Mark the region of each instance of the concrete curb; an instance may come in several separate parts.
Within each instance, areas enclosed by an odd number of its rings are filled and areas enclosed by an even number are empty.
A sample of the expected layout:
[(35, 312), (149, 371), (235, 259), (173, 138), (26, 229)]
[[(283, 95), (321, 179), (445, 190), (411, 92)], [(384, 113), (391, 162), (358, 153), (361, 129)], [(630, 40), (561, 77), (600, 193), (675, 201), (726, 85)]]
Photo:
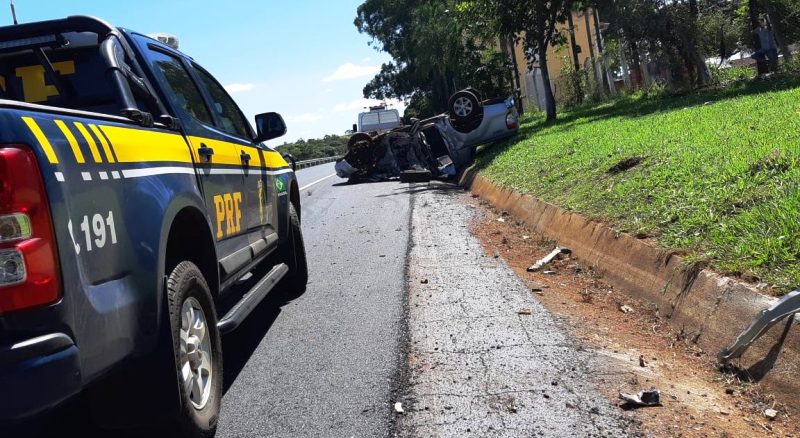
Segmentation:
[[(704, 270), (687, 271), (679, 255), (652, 246), (629, 235), (619, 234), (610, 228), (530, 196), (521, 194), (491, 182), (469, 168), (461, 177), (460, 184), (500, 209), (504, 210), (545, 236), (571, 249), (576, 256), (596, 268), (612, 285), (628, 295), (654, 304), (671, 326), (712, 356), (732, 343), (741, 331), (748, 327), (757, 314), (777, 300), (759, 293), (751, 285)], [(753, 345), (736, 364), (782, 400), (790, 400), (797, 397), (800, 381), (797, 377), (800, 366), (800, 335), (785, 322), (775, 326)]]

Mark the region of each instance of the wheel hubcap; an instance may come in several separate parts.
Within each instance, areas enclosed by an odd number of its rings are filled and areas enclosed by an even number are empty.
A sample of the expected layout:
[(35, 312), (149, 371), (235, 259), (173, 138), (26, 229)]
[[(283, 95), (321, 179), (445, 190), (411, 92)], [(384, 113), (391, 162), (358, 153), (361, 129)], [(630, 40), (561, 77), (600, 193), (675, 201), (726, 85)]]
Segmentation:
[(455, 114), (461, 117), (465, 117), (471, 114), (473, 110), (473, 106), (471, 101), (465, 97), (459, 97), (454, 103), (453, 107)]
[(204, 408), (210, 396), (213, 373), (211, 342), (207, 327), (205, 315), (199, 302), (194, 297), (189, 297), (183, 303), (181, 313), (180, 346), (181, 376), (184, 389), (195, 409), (200, 410)]

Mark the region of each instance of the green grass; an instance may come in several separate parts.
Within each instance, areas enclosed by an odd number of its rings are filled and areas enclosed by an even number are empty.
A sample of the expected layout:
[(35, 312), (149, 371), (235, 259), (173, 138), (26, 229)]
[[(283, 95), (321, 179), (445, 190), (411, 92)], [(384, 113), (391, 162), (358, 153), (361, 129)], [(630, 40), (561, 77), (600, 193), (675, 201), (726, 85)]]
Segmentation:
[[(478, 155), (476, 165), (483, 175), (494, 181), (612, 225), (615, 229), (641, 237), (654, 237), (662, 247), (687, 251), (688, 259), (728, 275), (739, 275), (771, 284), (779, 294), (800, 286), (800, 79), (786, 76), (767, 80), (741, 81), (721, 90), (707, 91), (686, 96), (651, 99), (644, 97), (621, 99), (615, 102), (561, 114), (555, 124), (546, 124), (541, 116), (524, 118), (520, 136), (512, 142), (483, 149)], [(608, 170), (629, 157), (643, 158), (639, 166), (614, 174)]]

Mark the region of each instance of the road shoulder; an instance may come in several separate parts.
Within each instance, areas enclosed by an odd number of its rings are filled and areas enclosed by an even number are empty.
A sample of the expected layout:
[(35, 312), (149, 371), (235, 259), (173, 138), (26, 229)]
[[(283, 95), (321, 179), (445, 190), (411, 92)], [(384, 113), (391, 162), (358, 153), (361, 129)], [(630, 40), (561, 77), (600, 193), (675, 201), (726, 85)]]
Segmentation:
[(475, 209), (464, 202), (467, 195), (457, 187), (433, 183), (414, 197), (412, 240), (409, 263), (409, 315), (408, 388), (401, 400), (405, 413), (398, 422), (398, 436), (582, 436), (627, 435), (629, 426), (625, 416), (595, 390), (592, 376), (600, 371), (593, 368), (596, 361), (567, 335), (546, 309), (533, 298), (528, 289), (502, 260), (486, 256), (480, 243), (468, 230)]

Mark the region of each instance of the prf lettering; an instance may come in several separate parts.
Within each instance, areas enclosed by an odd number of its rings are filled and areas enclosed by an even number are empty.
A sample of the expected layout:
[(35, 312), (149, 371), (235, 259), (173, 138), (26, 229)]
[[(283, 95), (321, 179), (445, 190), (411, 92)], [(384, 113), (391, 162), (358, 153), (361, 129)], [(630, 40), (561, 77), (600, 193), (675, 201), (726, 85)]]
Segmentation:
[[(214, 195), (213, 200), (215, 205), (217, 228), (217, 239), (220, 240), (224, 237), (228, 237), (239, 233), (241, 229), (241, 219), (242, 215), (240, 205), (242, 201), (242, 192), (235, 192), (218, 195)], [(223, 233), (223, 223), (225, 225)]]

